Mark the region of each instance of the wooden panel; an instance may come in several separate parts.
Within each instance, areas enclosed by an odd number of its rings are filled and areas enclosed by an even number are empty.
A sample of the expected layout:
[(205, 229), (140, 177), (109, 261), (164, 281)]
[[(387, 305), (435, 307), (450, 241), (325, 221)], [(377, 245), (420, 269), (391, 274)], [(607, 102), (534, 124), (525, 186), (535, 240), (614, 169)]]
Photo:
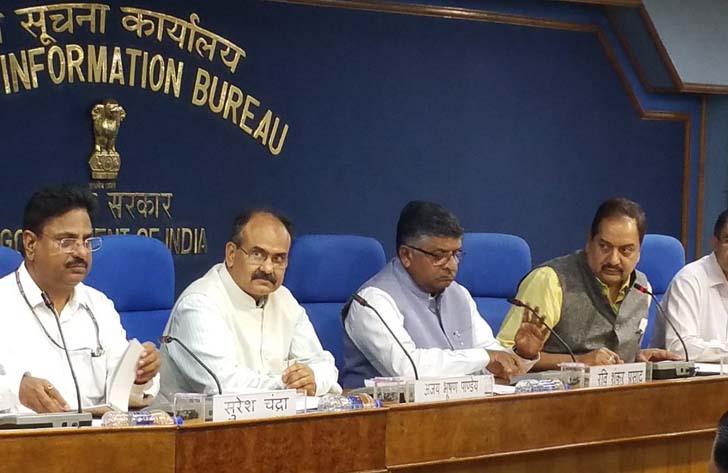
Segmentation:
[(321, 414), (261, 421), (237, 422), (199, 425), (181, 428), (178, 434), (177, 449), (177, 471), (182, 473), (205, 472), (225, 473), (230, 472), (325, 472), (329, 473), (344, 472), (386, 471), (384, 450), (387, 409), (339, 414)]
[(571, 472), (610, 473), (702, 473), (706, 471), (713, 438), (713, 432), (707, 432), (688, 437), (676, 436), (649, 440), (644, 442), (631, 442), (626, 444), (594, 445), (588, 447), (548, 450), (517, 455), (486, 458), (472, 461), (404, 468), (394, 468), (390, 471), (404, 471), (422, 473), (473, 473), (485, 471), (489, 473), (556, 473)]
[[(391, 409), (388, 419), (387, 463), (391, 467), (423, 466), (433, 462), (473, 460), (499, 456), (531, 453), (538, 450), (571, 447), (590, 448), (601, 443), (618, 443), (647, 441), (670, 434), (691, 433), (710, 437), (722, 413), (728, 410), (728, 379), (712, 378), (674, 381), (606, 389), (590, 389), (525, 396), (510, 396), (440, 404), (398, 406)], [(679, 463), (691, 458), (689, 454), (671, 447), (667, 453), (671, 457), (683, 455), (674, 461)], [(563, 462), (578, 462), (578, 455), (564, 455)], [(696, 443), (696, 447), (702, 454), (705, 445)]]
[(22, 472), (117, 473), (174, 473), (175, 427), (146, 427), (141, 428), (103, 429), (98, 428), (19, 431), (10, 431), (0, 432), (0, 472)]

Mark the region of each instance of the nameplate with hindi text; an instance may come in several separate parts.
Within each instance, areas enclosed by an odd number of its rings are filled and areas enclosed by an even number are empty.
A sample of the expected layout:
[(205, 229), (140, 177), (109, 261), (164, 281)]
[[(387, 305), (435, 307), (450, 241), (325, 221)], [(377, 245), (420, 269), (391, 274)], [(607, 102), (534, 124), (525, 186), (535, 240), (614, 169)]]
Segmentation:
[(646, 382), (646, 363), (641, 362), (637, 363), (631, 363), (597, 366), (591, 366), (588, 370), (589, 387), (604, 387), (637, 384)]
[(296, 415), (296, 390), (276, 390), (244, 394), (225, 394), (213, 396), (213, 422), (249, 419), (255, 419)]
[(414, 381), (414, 402), (429, 402), (476, 398), (493, 395), (493, 375), (477, 375), (475, 376), (468, 376), (444, 378), (435, 378)]

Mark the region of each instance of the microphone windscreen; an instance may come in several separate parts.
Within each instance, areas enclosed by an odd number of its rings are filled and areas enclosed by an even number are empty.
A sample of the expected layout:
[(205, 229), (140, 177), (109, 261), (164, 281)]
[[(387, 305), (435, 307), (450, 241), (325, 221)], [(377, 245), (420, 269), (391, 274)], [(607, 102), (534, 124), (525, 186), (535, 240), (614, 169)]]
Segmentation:
[(368, 307), (369, 305), (367, 301), (362, 297), (358, 294), (354, 293), (352, 297), (357, 303), (365, 307)]
[(635, 282), (632, 287), (636, 289), (643, 294), (652, 295), (652, 293), (645, 287)]

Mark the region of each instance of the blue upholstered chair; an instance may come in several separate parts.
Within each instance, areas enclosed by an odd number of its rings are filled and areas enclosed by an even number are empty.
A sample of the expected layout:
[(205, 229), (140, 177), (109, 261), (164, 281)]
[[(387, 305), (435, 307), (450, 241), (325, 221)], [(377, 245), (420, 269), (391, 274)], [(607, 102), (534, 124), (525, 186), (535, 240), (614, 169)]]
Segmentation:
[(8, 247), (4, 246), (0, 246), (0, 278), (15, 271), (21, 263), (23, 259), (22, 255), (18, 252)]
[(510, 306), (506, 299), (515, 296), (519, 282), (531, 269), (532, 260), (530, 248), (526, 241), (515, 235), (492, 233), (465, 233), (463, 241), (463, 249), (465, 256), (459, 267), (457, 281), (468, 289), (476, 301), (480, 314), (489, 323), (495, 335), (499, 329)]
[(375, 239), (367, 237), (344, 235), (302, 235), (294, 240), (290, 253), (290, 261), (285, 277), (284, 283), (306, 310), (309, 317), (324, 348), (334, 355), (337, 367), (341, 370), (344, 362), (343, 345), (343, 329), (340, 318), (341, 309), (350, 296), (367, 280), (381, 269), (385, 263), (385, 254), (381, 244)]
[(136, 338), (140, 341), (153, 341), (158, 344), (158, 339), (162, 334), (174, 302), (175, 279), (173, 258), (169, 250), (161, 241), (151, 238), (134, 235), (115, 235), (103, 237), (102, 248), (94, 253), (91, 272), (86, 279), (85, 283), (101, 291), (113, 301), (129, 338)]
[[(661, 300), (674, 276), (685, 264), (685, 251), (680, 241), (671, 236), (654, 234), (646, 234), (643, 240), (640, 259), (637, 268), (645, 274), (652, 287), (653, 292), (658, 300)], [(641, 346), (646, 349), (650, 342), (657, 315), (655, 303), (650, 306), (648, 327)]]

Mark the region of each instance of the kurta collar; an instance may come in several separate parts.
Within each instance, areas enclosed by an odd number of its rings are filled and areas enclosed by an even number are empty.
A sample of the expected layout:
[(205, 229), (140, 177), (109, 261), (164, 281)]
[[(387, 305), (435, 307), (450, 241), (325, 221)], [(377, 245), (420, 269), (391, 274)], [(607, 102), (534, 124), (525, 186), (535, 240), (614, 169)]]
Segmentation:
[[(42, 291), (32, 278), (28, 271), (25, 261), (24, 261), (17, 270), (19, 276), (21, 287), (31, 306), (35, 309), (41, 307), (46, 307), (42, 295)], [(74, 288), (69, 299), (62, 312), (70, 311), (70, 313), (74, 313), (78, 309), (80, 304), (84, 303), (83, 297), (78, 290)]]
[(442, 293), (435, 296), (426, 291), (423, 291), (412, 278), (411, 276), (404, 267), (398, 257), (395, 256), (390, 263), (393, 265), (395, 275), (402, 285), (415, 295), (416, 297), (425, 301), (438, 300)]
[(728, 287), (728, 282), (724, 273), (718, 262), (714, 251), (708, 257), (706, 268), (706, 273), (708, 277), (711, 287), (722, 285), (727, 285)]
[(219, 272), (220, 277), (224, 287), (235, 307), (236, 308), (242, 310), (261, 309), (265, 307), (268, 297), (263, 298), (260, 303), (256, 303), (255, 299), (239, 287), (230, 274), (226, 265), (222, 262)]

